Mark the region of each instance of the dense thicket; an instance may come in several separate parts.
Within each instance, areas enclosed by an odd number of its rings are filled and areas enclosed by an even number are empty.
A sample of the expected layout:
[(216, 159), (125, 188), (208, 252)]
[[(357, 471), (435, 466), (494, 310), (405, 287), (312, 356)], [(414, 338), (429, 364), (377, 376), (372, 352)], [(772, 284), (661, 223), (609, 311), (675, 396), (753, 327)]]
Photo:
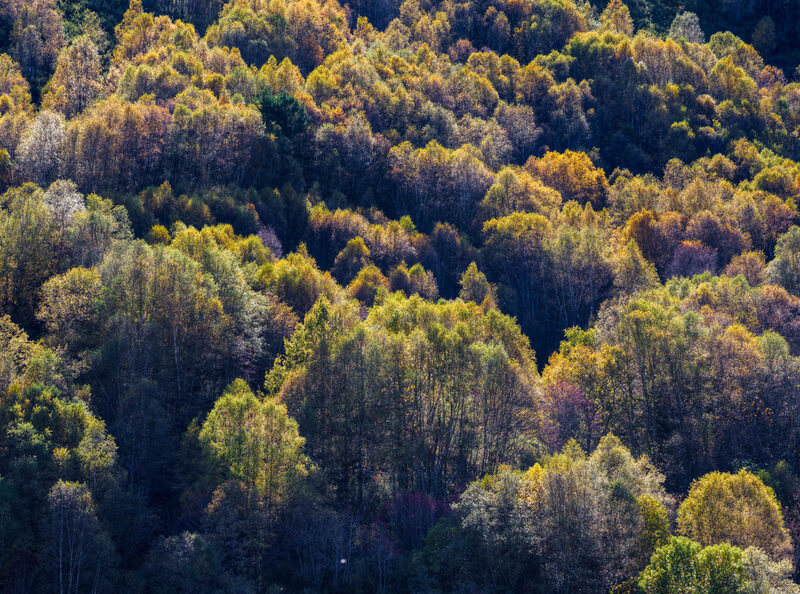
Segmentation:
[(466, 1), (208, 0), (174, 1), (0, 0), (0, 592), (744, 592), (797, 592), (800, 545), (800, 109), (798, 10), (793, 2), (673, 0), (473, 0)]

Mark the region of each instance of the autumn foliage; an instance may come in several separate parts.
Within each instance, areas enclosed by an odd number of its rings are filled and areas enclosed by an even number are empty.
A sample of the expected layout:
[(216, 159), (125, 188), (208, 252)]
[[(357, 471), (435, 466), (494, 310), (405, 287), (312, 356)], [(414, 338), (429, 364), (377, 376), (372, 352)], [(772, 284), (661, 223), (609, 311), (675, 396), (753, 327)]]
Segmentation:
[(796, 592), (800, 553), (800, 52), (797, 2), (590, 0), (169, 0), (0, 0), (0, 592)]

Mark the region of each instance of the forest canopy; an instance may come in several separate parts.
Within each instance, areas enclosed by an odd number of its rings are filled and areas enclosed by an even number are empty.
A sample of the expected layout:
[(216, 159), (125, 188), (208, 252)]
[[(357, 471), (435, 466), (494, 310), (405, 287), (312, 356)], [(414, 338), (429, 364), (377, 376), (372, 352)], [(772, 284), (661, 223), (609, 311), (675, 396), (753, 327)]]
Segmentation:
[(0, 592), (233, 592), (644, 592), (800, 592), (800, 10), (795, 2), (727, 0), (375, 0), (0, 0)]

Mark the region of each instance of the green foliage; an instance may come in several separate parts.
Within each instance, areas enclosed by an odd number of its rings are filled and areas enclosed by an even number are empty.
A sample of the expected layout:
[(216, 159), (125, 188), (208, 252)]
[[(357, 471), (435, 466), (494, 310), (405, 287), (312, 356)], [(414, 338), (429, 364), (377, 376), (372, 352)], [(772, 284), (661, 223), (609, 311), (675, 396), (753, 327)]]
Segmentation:
[(4, 310), (14, 315), (15, 319), (23, 323), (29, 323), (35, 306), (35, 296), (40, 285), (54, 271), (56, 264), (54, 254), (56, 247), (56, 240), (54, 224), (44, 203), (40, 190), (31, 184), (15, 190), (8, 190), (0, 199), (0, 235), (3, 239), (0, 243), (0, 276), (4, 279), (0, 291), (0, 301)]
[(775, 560), (780, 560), (788, 554), (791, 546), (788, 534), (784, 525), (780, 504), (771, 488), (765, 486), (761, 480), (751, 473), (741, 470), (738, 474), (710, 473), (697, 480), (678, 510), (678, 526), (682, 533), (706, 546), (724, 542), (729, 542), (743, 548), (753, 546), (759, 548)]
[(361, 269), (370, 264), (370, 252), (360, 236), (350, 240), (342, 251), (337, 254), (334, 264), (333, 273), (343, 285), (348, 284), (358, 274)]
[(783, 574), (777, 565), (770, 563), (759, 549), (751, 548), (744, 550), (726, 543), (704, 547), (684, 537), (673, 537), (667, 545), (661, 547), (654, 553), (649, 565), (643, 570), (638, 579), (638, 585), (645, 593), (702, 592), (716, 593), (753, 592), (797, 592), (797, 586)]
[(460, 283), (461, 287), (459, 298), (465, 301), (471, 301), (481, 305), (487, 309), (493, 309), (497, 307), (496, 302), (497, 299), (494, 287), (489, 283), (484, 274), (479, 271), (475, 263), (472, 262), (462, 276)]
[(297, 423), (288, 416), (284, 405), (272, 399), (261, 401), (251, 392), (243, 380), (235, 380), (224, 392), (204, 422), (198, 438), (222, 465), (227, 476), (236, 480), (240, 480), (253, 487), (270, 502), (278, 502), (285, 496), (292, 483), (306, 471), (303, 450), (305, 441), (298, 433)]
[[(4, 547), (0, 569), (4, 583), (12, 582), (20, 572), (39, 566), (40, 573), (31, 580), (35, 587), (46, 588), (45, 584), (60, 583), (80, 588), (94, 582), (108, 585), (113, 578), (114, 548), (98, 519), (98, 504), (108, 505), (116, 493), (122, 477), (117, 462), (117, 447), (113, 438), (107, 433), (104, 422), (94, 417), (82, 400), (63, 396), (58, 389), (40, 384), (27, 385), (23, 377), (3, 391), (0, 397), (0, 421), (3, 438), (0, 442), (0, 479), (3, 515), (9, 522), (3, 531)], [(26, 362), (30, 367), (35, 365), (32, 357)], [(48, 560), (43, 566), (40, 559)]]
[[(645, 564), (650, 551), (642, 547), (642, 543), (662, 544), (668, 537), (667, 505), (671, 503), (661, 484), (663, 477), (643, 458), (636, 460), (615, 436), (609, 435), (601, 440), (596, 450), (589, 457), (572, 441), (560, 453), (547, 458), (524, 473), (502, 467), (498, 473), (474, 482), (464, 492), (455, 508), (460, 525), (450, 529), (455, 532), (450, 538), (464, 541), (466, 551), (458, 551), (460, 562), (474, 568), (454, 583), (452, 574), (441, 574), (441, 566), (449, 561), (438, 556), (453, 554), (452, 547), (436, 542), (432, 531), (425, 553), (433, 572), (440, 580), (440, 586), (446, 589), (468, 584), (469, 579), (511, 590), (519, 589), (525, 583), (538, 583), (543, 589), (557, 591), (572, 587), (587, 591), (604, 591), (634, 576)], [(440, 529), (448, 524), (440, 521)]]
[(634, 0), (436, 1), (207, 0), (174, 1), (0, 0), (0, 223), (0, 591), (369, 591), (794, 592), (789, 576), (800, 555), (800, 499), (797, 487), (800, 385), (800, 212), (800, 86), (796, 83), (798, 7), (792, 2)]
[(642, 531), (641, 546), (644, 557), (647, 558), (658, 548), (665, 545), (669, 539), (670, 535), (670, 525), (667, 510), (661, 502), (651, 495), (647, 494), (642, 494), (637, 501), (639, 507), (642, 520)]
[(792, 226), (786, 233), (779, 238), (775, 250), (775, 257), (767, 269), (767, 273), (771, 281), (782, 286), (795, 295), (800, 291), (800, 284), (798, 255), (800, 255), (800, 227)]
[(656, 594), (678, 592), (688, 593), (696, 591), (701, 582), (697, 560), (697, 555), (702, 549), (701, 545), (683, 537), (673, 537), (668, 544), (656, 550), (649, 564), (639, 576), (639, 587), (646, 592)]
[[(381, 486), (369, 483), (368, 477), (383, 473), (396, 489), (422, 491), (438, 497), (450, 492), (459, 481), (474, 479), (483, 472), (524, 455), (532, 411), (533, 356), (514, 321), (496, 312), (484, 313), (477, 305), (458, 302), (434, 304), (416, 297), (406, 298), (396, 293), (371, 310), (363, 323), (351, 303), (332, 304), (322, 299), (311, 309), (286, 348), (286, 356), (267, 377), (268, 390), (278, 392), (300, 424), (301, 433), (309, 435), (308, 454), (317, 462), (333, 470), (339, 496), (363, 506), (382, 496)], [(416, 395), (412, 400), (402, 396), (410, 392)]]
[(341, 289), (336, 283), (330, 273), (321, 271), (317, 267), (315, 261), (308, 253), (303, 243), (296, 253), (289, 254), (285, 259), (264, 264), (258, 272), (258, 283), (292, 307), (299, 316), (305, 315), (321, 296), (334, 300), (341, 294)]
[(293, 97), (284, 92), (275, 95), (269, 89), (265, 89), (259, 100), (262, 118), (268, 132), (280, 136), (293, 137), (305, 131), (308, 127), (310, 122), (307, 116), (305, 107)]

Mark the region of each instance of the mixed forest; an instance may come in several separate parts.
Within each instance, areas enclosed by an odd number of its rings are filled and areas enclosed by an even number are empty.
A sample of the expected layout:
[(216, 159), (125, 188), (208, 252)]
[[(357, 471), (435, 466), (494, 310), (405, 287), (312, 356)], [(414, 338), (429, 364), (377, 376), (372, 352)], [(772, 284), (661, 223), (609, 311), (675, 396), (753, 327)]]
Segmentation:
[(787, 0), (269, 0), (0, 0), (0, 593), (528, 592), (533, 593), (799, 593), (800, 559), (800, 3)]

